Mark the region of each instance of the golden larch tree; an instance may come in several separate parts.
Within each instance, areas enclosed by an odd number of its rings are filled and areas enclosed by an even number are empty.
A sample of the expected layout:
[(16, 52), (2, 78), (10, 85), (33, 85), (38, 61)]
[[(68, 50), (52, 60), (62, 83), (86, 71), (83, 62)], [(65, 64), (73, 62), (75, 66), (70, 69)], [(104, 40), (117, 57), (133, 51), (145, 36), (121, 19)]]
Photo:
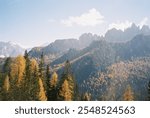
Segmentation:
[(33, 74), (35, 69), (39, 70), (38, 69), (38, 64), (36, 60), (35, 59), (31, 59), (31, 73)]
[(3, 88), (5, 92), (8, 92), (10, 87), (10, 83), (8, 75), (7, 75), (4, 81)]
[(59, 90), (59, 94), (62, 99), (62, 100), (67, 101), (71, 101), (72, 99), (70, 89), (69, 90), (69, 85), (67, 80), (64, 80), (64, 84), (63, 82), (60, 92)]
[(124, 101), (133, 101), (134, 99), (134, 94), (130, 85), (128, 85), (127, 88), (124, 93), (123, 98)]
[(50, 88), (55, 88), (57, 84), (58, 80), (58, 76), (56, 72), (55, 71), (52, 75), (50, 82)]
[(17, 79), (17, 85), (21, 85), (20, 84), (23, 79), (24, 74), (25, 70), (25, 60), (23, 56), (20, 55), (16, 57), (11, 65), (11, 73), (10, 71), (11, 78), (16, 79)]
[(53, 101), (57, 100), (57, 86), (58, 80), (58, 76), (56, 72), (53, 72), (53, 73), (48, 86), (47, 96), (49, 101)]
[(42, 80), (40, 77), (38, 82), (39, 84), (39, 92), (38, 96), (40, 101), (46, 101), (47, 99), (45, 91)]

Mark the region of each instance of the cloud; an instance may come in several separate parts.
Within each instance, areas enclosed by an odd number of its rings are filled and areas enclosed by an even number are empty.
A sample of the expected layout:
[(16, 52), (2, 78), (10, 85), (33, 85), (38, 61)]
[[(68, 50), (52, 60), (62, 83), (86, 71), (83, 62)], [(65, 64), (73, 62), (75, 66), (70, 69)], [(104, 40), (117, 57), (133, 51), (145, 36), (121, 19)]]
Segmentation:
[[(107, 29), (117, 28), (115, 29), (122, 30), (123, 31), (129, 27), (131, 27), (132, 24), (133, 23), (127, 20), (124, 22), (117, 21), (119, 22), (109, 24), (109, 28)], [(147, 17), (144, 17), (140, 22), (140, 23), (136, 25), (139, 26), (141, 28), (144, 26), (142, 25), (147, 25), (148, 19)]]
[(104, 21), (104, 16), (100, 15), (102, 14), (94, 8), (90, 9), (87, 13), (84, 13), (79, 16), (71, 16), (67, 19), (61, 20), (61, 23), (69, 27), (74, 26), (72, 25), (87, 26), (94, 26), (102, 24)]
[(109, 24), (109, 28), (107, 29), (117, 28), (115, 29), (122, 30), (123, 31), (129, 27), (131, 27), (132, 24), (133, 23), (127, 20), (124, 22), (122, 22), (118, 21), (117, 23), (113, 23)]
[(143, 18), (142, 21), (137, 25), (141, 28), (144, 26), (142, 25), (147, 25), (148, 19), (147, 17)]

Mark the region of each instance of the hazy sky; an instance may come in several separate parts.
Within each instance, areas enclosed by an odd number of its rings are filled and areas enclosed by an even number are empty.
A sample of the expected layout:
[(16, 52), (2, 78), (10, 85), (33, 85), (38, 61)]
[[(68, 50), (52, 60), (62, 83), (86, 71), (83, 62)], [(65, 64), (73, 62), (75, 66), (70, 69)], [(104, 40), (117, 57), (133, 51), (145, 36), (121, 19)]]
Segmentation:
[(57, 39), (70, 38), (77, 38), (83, 33), (88, 32), (95, 33), (101, 35), (105, 33), (109, 29), (115, 27), (118, 29), (122, 29), (129, 27), (133, 22), (140, 26), (144, 24), (150, 25), (150, 0), (0, 0), (0, 41), (10, 41), (15, 42), (20, 44), (24, 47), (31, 47), (44, 44), (46, 42), (51, 42)]

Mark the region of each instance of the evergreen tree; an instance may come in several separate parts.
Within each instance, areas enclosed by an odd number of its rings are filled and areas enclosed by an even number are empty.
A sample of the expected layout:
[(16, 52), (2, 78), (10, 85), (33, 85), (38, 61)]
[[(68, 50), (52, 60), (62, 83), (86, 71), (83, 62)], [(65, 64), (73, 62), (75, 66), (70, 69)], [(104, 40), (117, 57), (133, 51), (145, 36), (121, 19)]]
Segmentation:
[(12, 61), (11, 57), (8, 57), (5, 62), (3, 68), (4, 74), (5, 72), (8, 76), (10, 73), (10, 66)]
[(29, 58), (29, 56), (27, 51), (26, 49), (24, 56), (26, 65), (25, 63), (25, 78), (28, 79), (29, 79), (31, 75), (31, 71), (30, 66), (31, 68), (31, 62)]
[(42, 52), (39, 64), (39, 77), (43, 79), (44, 79), (44, 56), (43, 52)]
[(24, 56), (26, 65), (25, 63), (25, 65), (24, 80), (23, 81), (22, 88), (24, 92), (25, 93), (21, 96), (25, 96), (23, 98), (23, 100), (31, 100), (31, 96), (30, 98), (31, 94), (31, 85), (32, 87), (31, 82), (31, 64), (28, 54), (27, 50), (26, 49)]
[(150, 82), (149, 80), (148, 87), (148, 101), (150, 101)]
[(55, 71), (52, 75), (52, 76), (49, 83), (48, 97), (49, 102), (50, 101), (54, 101), (57, 100), (57, 88), (58, 76), (56, 72)]
[(37, 94), (39, 90), (38, 77), (39, 79), (38, 70), (38, 65), (35, 59), (31, 59), (31, 61), (26, 55), (26, 60), (27, 58), (26, 62), (27, 66), (26, 67), (25, 74), (24, 85), (23, 83), (24, 96), (23, 94), (24, 98), (22, 99), (27, 100), (38, 100), (38, 98)]
[[(38, 70), (38, 65), (37, 63), (32, 74), (32, 80), (31, 84), (32, 82), (31, 93), (31, 99), (34, 100), (39, 100), (38, 94), (40, 90), (39, 80), (39, 76), (38, 73), (39, 75)], [(33, 62), (35, 61), (30, 61)], [(32, 65), (32, 63), (30, 64)], [(32, 68), (32, 66), (30, 67)]]
[[(47, 97), (49, 97), (49, 93), (50, 85), (49, 87), (50, 79), (50, 70), (49, 65), (47, 65), (46, 70), (46, 91)], [(49, 101), (49, 98), (48, 99)]]
[(133, 101), (134, 99), (134, 95), (130, 85), (128, 85), (126, 90), (123, 96), (123, 100), (126, 101)]
[[(48, 78), (50, 78), (50, 69), (49, 65), (47, 65), (46, 70), (46, 78), (50, 79)], [(48, 81), (49, 81), (49, 80), (48, 79)]]

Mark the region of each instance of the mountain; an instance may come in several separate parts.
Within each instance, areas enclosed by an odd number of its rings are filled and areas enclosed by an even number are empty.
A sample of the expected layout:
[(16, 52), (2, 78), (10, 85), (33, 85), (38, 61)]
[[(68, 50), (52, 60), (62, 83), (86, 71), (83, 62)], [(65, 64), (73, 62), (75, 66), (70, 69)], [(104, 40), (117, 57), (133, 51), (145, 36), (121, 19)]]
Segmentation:
[(96, 35), (94, 35), (90, 33), (84, 33), (86, 34), (82, 34), (79, 38), (79, 40), (75, 39), (62, 39), (56, 40), (48, 45), (49, 46), (43, 47), (37, 47), (32, 49), (29, 53), (30, 56), (32, 57), (36, 57), (36, 58), (40, 57), (40, 56), (42, 53), (43, 51), (44, 55), (46, 55), (49, 60), (54, 60), (64, 54), (70, 49), (74, 49), (78, 50), (82, 49), (86, 47), (94, 40), (98, 40), (102, 37), (100, 37)]
[(59, 78), (61, 74), (66, 60), (70, 61), (72, 67), (72, 71), (77, 81), (80, 93), (84, 93), (87, 92), (91, 93), (93, 97), (92, 100), (122, 100), (124, 92), (128, 85), (130, 85), (134, 93), (139, 93), (135, 95), (135, 100), (147, 100), (146, 96), (147, 96), (146, 86), (149, 80), (150, 76), (149, 71), (150, 73), (150, 64), (149, 66), (150, 60), (150, 30), (148, 26), (143, 26), (141, 29), (134, 24), (132, 26), (124, 31), (113, 29), (108, 31), (103, 38), (96, 35), (88, 34), (84, 34), (80, 36), (79, 40), (75, 39), (71, 39), (57, 40), (45, 47), (40, 47), (34, 48), (30, 51), (30, 55), (34, 57), (39, 57), (42, 52), (44, 52), (45, 57), (50, 59), (52, 61), (48, 61), (47, 64), (50, 64), (51, 68), (59, 74)]
[[(150, 80), (146, 77), (149, 72), (148, 71), (149, 67), (146, 67), (147, 63), (150, 63), (150, 35), (137, 35), (131, 40), (125, 43), (114, 43), (108, 42), (105, 40), (101, 40), (95, 41), (92, 43), (87, 47), (81, 50), (77, 50), (73, 49), (70, 50), (62, 56), (57, 59), (51, 63), (51, 67), (59, 73), (57, 74), (61, 74), (63, 66), (66, 60), (70, 60), (70, 62), (72, 65), (72, 70), (76, 78), (78, 83), (80, 83), (79, 88), (82, 92), (84, 92), (89, 91), (94, 97), (95, 98), (99, 97), (104, 91), (108, 91), (107, 87), (111, 87), (111, 86), (115, 87), (117, 83), (115, 82), (121, 82), (120, 85), (127, 81), (121, 80), (125, 75), (129, 81), (128, 83), (132, 82), (138, 82), (139, 85), (142, 80), (141, 78), (137, 79), (139, 80), (134, 79), (136, 74), (135, 73), (133, 79), (134, 80), (130, 80), (131, 77), (127, 77), (131, 75), (128, 72), (126, 76), (126, 69), (132, 68), (131, 69), (127, 71), (129, 72), (133, 70), (132, 72), (137, 73), (139, 78), (140, 77), (140, 71), (139, 69), (138, 74), (137, 72), (138, 68), (143, 70), (143, 75), (146, 79), (144, 85)], [(118, 79), (114, 79), (114, 83), (110, 86), (108, 86), (112, 80), (111, 81), (110, 74), (110, 67), (112, 72), (116, 72), (116, 69), (120, 70), (120, 74), (121, 75), (117, 75), (119, 72), (114, 75), (115, 77), (119, 76), (121, 77)], [(105, 79), (101, 81), (99, 79), (104, 75), (102, 74), (106, 75)], [(122, 69), (121, 65), (123, 62), (126, 66)], [(123, 88), (117, 88), (122, 92), (123, 92)], [(145, 65), (141, 68), (140, 67), (141, 63)], [(111, 97), (109, 95), (108, 98), (100, 98), (103, 99), (107, 99)], [(127, 83), (123, 85), (125, 90), (125, 85), (127, 85)], [(141, 89), (141, 92), (146, 90)], [(102, 90), (98, 91), (100, 87), (101, 89)], [(116, 99), (122, 99), (120, 98), (113, 98)], [(141, 99), (141, 100), (146, 98), (138, 98)], [(128, 63), (132, 63), (132, 65), (130, 64)], [(136, 91), (138, 90), (137, 88)]]
[[(76, 39), (63, 39), (57, 40), (44, 47), (36, 47), (30, 50), (29, 55), (33, 58), (39, 58), (43, 51), (45, 63), (50, 66), (50, 72), (57, 72), (59, 78), (60, 80), (63, 70), (64, 72), (64, 66), (66, 61), (69, 60), (71, 64), (71, 68), (74, 76), (77, 83), (80, 95), (87, 93), (92, 96), (92, 100), (124, 100), (124, 94), (129, 86), (133, 94), (135, 100), (147, 100), (148, 93), (147, 88), (148, 83), (150, 80), (150, 30), (148, 26), (144, 26), (140, 28), (133, 24), (132, 26), (124, 31), (113, 29), (106, 33), (105, 37), (101, 37), (97, 35), (93, 35), (89, 33), (86, 33), (80, 36), (78, 40)], [(7, 43), (1, 42), (1, 55), (7, 56), (12, 53), (11, 51), (15, 52), (16, 50), (19, 51), (19, 46), (15, 44), (9, 42)], [(4, 64), (5, 58), (0, 60), (0, 69), (2, 73), (4, 69)]]
[(48, 45), (44, 47), (36, 47), (32, 49), (31, 50), (29, 53), (30, 56), (33, 57), (39, 58), (42, 53), (43, 52), (46, 57), (45, 57), (47, 60), (47, 62), (51, 62), (54, 61), (63, 55), (69, 50), (72, 49), (81, 50), (85, 48), (90, 45), (93, 41), (95, 41), (99, 40), (104, 39), (108, 42), (113, 43), (123, 43), (127, 42), (131, 40), (136, 36), (141, 34), (146, 35), (150, 35), (150, 29), (149, 27), (145, 25), (141, 28), (137, 26), (133, 23), (131, 26), (123, 31), (122, 30), (118, 30), (114, 28), (110, 30), (107, 31), (104, 37), (99, 36), (95, 34), (96, 35), (94, 35), (90, 33), (86, 33), (82, 34), (79, 38), (79, 40), (75, 39), (60, 39), (56, 40)]
[(150, 35), (141, 35), (143, 34), (135, 36), (132, 40), (125, 43), (116, 44), (114, 45), (114, 49), (115, 49), (119, 59), (122, 60), (128, 60), (133, 59), (139, 57), (150, 57)]
[(118, 30), (114, 28), (110, 30), (107, 31), (105, 35), (105, 39), (110, 42), (115, 42), (113, 43), (118, 42), (125, 42), (129, 41), (135, 37), (137, 35), (141, 34), (146, 35), (150, 35), (150, 31), (149, 27), (145, 25), (140, 29), (140, 27), (136, 26), (134, 23), (131, 25), (132, 26), (128, 28), (123, 31), (122, 30)]
[(4, 58), (5, 57), (10, 57), (8, 56), (14, 57), (20, 54), (23, 54), (24, 53), (24, 49), (20, 46), (14, 43), (10, 42), (0, 42), (0, 57)]

